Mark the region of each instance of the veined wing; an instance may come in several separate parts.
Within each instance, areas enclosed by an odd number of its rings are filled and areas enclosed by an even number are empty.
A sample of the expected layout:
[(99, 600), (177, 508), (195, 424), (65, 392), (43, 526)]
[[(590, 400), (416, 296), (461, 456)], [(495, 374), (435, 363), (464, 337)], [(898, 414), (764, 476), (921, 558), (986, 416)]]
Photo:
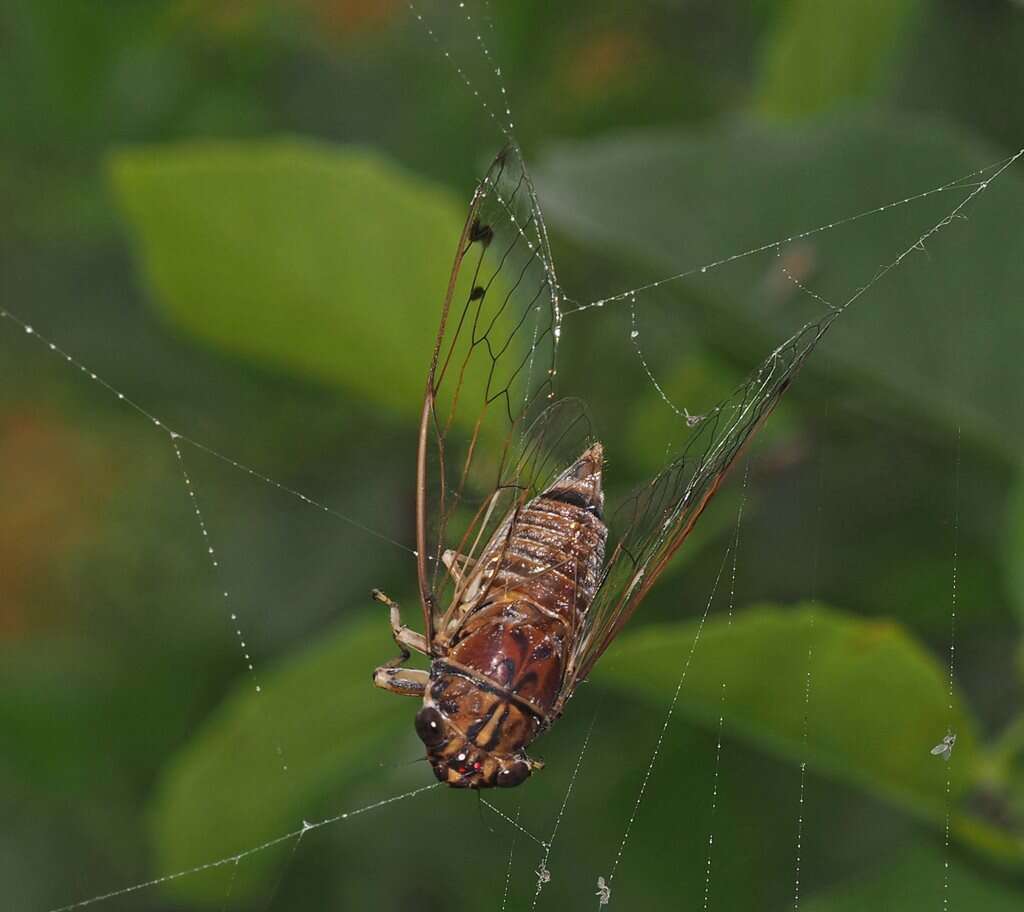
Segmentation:
[(704, 418), (686, 443), (682, 453), (657, 476), (635, 492), (609, 519), (610, 547), (603, 580), (577, 640), (564, 679), (562, 703), (570, 697), (577, 684), (585, 678), (660, 576), (722, 483), (729, 470), (784, 393), (799, 368), (839, 313), (834, 310), (819, 322), (806, 325), (769, 356), (741, 387)]
[[(559, 331), (559, 293), (542, 216), (518, 149), (510, 145), (496, 158), (475, 191), (455, 257), (428, 376), (421, 419), (417, 469), (417, 531), (418, 577), (428, 645), (455, 596), (454, 576), (467, 574), (502, 522), (520, 505), (533, 496), (589, 437), (589, 424), (579, 403), (555, 401), (553, 388)], [(456, 573), (451, 575), (445, 565), (446, 550)]]

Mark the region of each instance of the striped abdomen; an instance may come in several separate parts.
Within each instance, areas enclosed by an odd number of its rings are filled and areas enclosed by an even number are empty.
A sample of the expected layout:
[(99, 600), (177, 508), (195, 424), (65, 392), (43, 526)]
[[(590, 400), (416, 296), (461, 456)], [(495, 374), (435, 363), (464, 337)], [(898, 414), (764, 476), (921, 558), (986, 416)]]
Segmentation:
[(596, 591), (603, 562), (607, 530), (596, 510), (560, 498), (556, 489), (540, 496), (523, 509), (512, 525), (506, 548), (483, 595), (483, 604), (465, 621), (449, 649), (449, 663), (471, 671), (485, 682), (507, 691), (532, 708), (540, 718), (545, 720), (559, 694), (566, 656)]
[(428, 757), (438, 778), (456, 787), (471, 788), (518, 785), (540, 764), (527, 758), (524, 749), (548, 721), (561, 689), (567, 656), (595, 595), (601, 575), (607, 531), (603, 521), (602, 450), (596, 443), (543, 493), (506, 519), (464, 582), (449, 625), (440, 632), (417, 729), (428, 748)]

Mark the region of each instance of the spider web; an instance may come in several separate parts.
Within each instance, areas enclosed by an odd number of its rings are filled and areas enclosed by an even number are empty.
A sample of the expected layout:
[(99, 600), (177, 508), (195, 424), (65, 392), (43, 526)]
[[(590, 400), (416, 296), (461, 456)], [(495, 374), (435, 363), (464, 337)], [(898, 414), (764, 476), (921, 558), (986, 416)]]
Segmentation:
[[(990, 166), (893, 201), (738, 252), (641, 285), (589, 301), (577, 301), (562, 293), (552, 263), (544, 263), (555, 301), (552, 337), (556, 347), (573, 333), (574, 323), (622, 308), (628, 315), (628, 328), (622, 339), (650, 384), (651, 395), (678, 420), (678, 440), (665, 442), (667, 449), (702, 454), (697, 464), (721, 467), (732, 461), (803, 363), (841, 315), (940, 232), (954, 224), (976, 198), (1024, 155), (1024, 149)], [(821, 306), (819, 315), (779, 343), (731, 396), (718, 403), (676, 402), (668, 391), (646, 351), (639, 316), (650, 296), (670, 284), (699, 277), (757, 255), (771, 257), (784, 279), (806, 298)], [(40, 359), (50, 354), (135, 413), (167, 438), (214, 579), (219, 579), (222, 557), (208, 521), (209, 512), (191, 474), (189, 448), (223, 463), (228, 467), (376, 540), (415, 556), (415, 549), (376, 528), (362, 518), (325, 503), (201, 441), (196, 434), (169, 425), (128, 392), (115, 387), (59, 343), (59, 325), (43, 333), (21, 315), (5, 308), (0, 316), (7, 325), (41, 346)], [(827, 301), (807, 285), (785, 260), (784, 252), (802, 240), (862, 223), (891, 210), (946, 193), (954, 196), (942, 219), (926, 226), (843, 300)], [(481, 802), (493, 822), (508, 832), (508, 860), (501, 901), (502, 908), (516, 896), (515, 857), (528, 842), (542, 854), (529, 866), (530, 908), (538, 907), (553, 871), (557, 839), (590, 751), (611, 747), (597, 716), (576, 748), (576, 758), (560, 775), (564, 791), (557, 808), (520, 807), (513, 812), (487, 800)], [(424, 21), (427, 37), (438, 46), (506, 141), (514, 142), (515, 126), (500, 68), (490, 49), (488, 11), (470, 12), (459, 3), (461, 23), (438, 17)], [(431, 790), (436, 803), (444, 792), (432, 783), (392, 793), (299, 826), (219, 858), (66, 903), (61, 910), (105, 903), (181, 879), (219, 869), (231, 870), (224, 903), (228, 903), (238, 866), (253, 856), (282, 848), (291, 849), (284, 867), (293, 862), (307, 835), (409, 801)], [(230, 626), (238, 653), (257, 695), (264, 689), (260, 666), (253, 658), (244, 605), (238, 605), (230, 589), (218, 589), (221, 609)], [(655, 766), (676, 705), (672, 698), (611, 869), (603, 875), (613, 887), (635, 823), (641, 819), (648, 788), (659, 787)], [(700, 623), (707, 619), (724, 572), (731, 575), (728, 615), (732, 617), (743, 504), (735, 516), (735, 533), (714, 580)], [(281, 789), (288, 789), (288, 744), (277, 735), (280, 721), (268, 715), (264, 723), (279, 765)], [(720, 794), (719, 768), (728, 685), (723, 681), (711, 799), (713, 812)], [(528, 187), (531, 239), (548, 245), (548, 233), (533, 186)], [(712, 888), (714, 830), (708, 837), (703, 903), (707, 910)], [(802, 764), (797, 843), (797, 907), (799, 895), (804, 769)], [(669, 492), (693, 483), (689, 460), (685, 472), (667, 474)], [(443, 28), (467, 27), (470, 40), (440, 33)], [(470, 72), (468, 48), (475, 48), (481, 72)], [(806, 700), (812, 699), (811, 658), (808, 654)], [(955, 627), (950, 646), (949, 678), (952, 691)], [(956, 552), (954, 548), (953, 623), (956, 609)], [(522, 225), (509, 215), (513, 232), (524, 232)], [(685, 663), (674, 697), (685, 685)], [(639, 512), (650, 516), (651, 508), (645, 503)], [(659, 489), (657, 498), (676, 497)], [(699, 633), (690, 655), (699, 648)], [(591, 900), (580, 896), (581, 907)], [(416, 18), (424, 14), (412, 6)]]

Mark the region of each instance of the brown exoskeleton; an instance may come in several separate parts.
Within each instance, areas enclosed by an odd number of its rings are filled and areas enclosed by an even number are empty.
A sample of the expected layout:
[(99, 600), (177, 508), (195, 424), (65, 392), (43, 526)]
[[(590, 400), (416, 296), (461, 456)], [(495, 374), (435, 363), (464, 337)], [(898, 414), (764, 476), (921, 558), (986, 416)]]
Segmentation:
[[(526, 756), (525, 748), (560, 712), (564, 672), (575, 632), (581, 628), (601, 575), (607, 531), (603, 521), (602, 448), (595, 443), (543, 492), (507, 517), (469, 570), (464, 557), (447, 551), (442, 557), (457, 586), (457, 598), (448, 613), (449, 621), (435, 633), (430, 653), (432, 660), (430, 672), (387, 665), (376, 670), (374, 683), (389, 690), (423, 697), (423, 707), (416, 716), (416, 730), (426, 747), (437, 778), (455, 787), (516, 786), (539, 764)], [(427, 653), (425, 638), (401, 625), (398, 606), (390, 602), (392, 631), (406, 658), (410, 649)]]
[[(703, 417), (678, 458), (619, 507), (611, 524), (617, 537), (606, 561), (602, 446), (592, 440), (583, 410), (575, 400), (554, 400), (555, 357), (561, 329), (561, 300), (539, 207), (517, 148), (509, 147), (497, 158), (474, 195), (449, 282), (427, 383), (419, 431), (416, 510), (418, 583), (425, 630), (421, 634), (403, 625), (398, 605), (376, 590), (373, 596), (390, 607), (391, 627), (402, 654), (373, 673), (376, 686), (424, 700), (414, 722), (437, 778), (455, 788), (517, 786), (543, 764), (526, 756), (526, 747), (561, 715), (565, 704), (634, 611), (694, 525), (748, 439), (755, 433), (829, 323), (809, 324), (772, 354), (741, 390)], [(429, 670), (404, 668), (413, 651), (429, 657)]]

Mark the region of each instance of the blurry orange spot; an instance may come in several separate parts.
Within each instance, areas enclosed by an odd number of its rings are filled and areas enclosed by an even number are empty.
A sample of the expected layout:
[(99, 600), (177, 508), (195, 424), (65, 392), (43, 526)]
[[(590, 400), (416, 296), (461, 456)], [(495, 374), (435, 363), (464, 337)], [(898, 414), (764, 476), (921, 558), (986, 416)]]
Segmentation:
[(303, 5), (307, 7), (322, 28), (333, 37), (342, 38), (358, 33), (379, 30), (392, 22), (400, 10), (405, 10), (407, 5), (396, 0), (299, 0)]
[(248, 33), (260, 22), (264, 20), (271, 4), (268, 0), (222, 0), (216, 3), (210, 3), (203, 0), (182, 0), (177, 12), (184, 20), (200, 26), (202, 30), (212, 35), (233, 36)]
[(886, 619), (863, 624), (854, 640), (854, 646), (861, 651), (871, 651), (888, 641), (898, 634), (899, 627)]
[(562, 82), (567, 90), (580, 98), (589, 98), (604, 94), (619, 87), (625, 82), (633, 82), (638, 69), (644, 67), (647, 59), (648, 49), (643, 39), (637, 35), (609, 29), (589, 36), (571, 52), (565, 62)]
[(88, 520), (99, 489), (95, 456), (86, 440), (54, 416), (11, 412), (0, 416), (0, 476), (3, 480), (3, 506), (0, 510), (0, 639), (49, 624), (54, 614), (45, 595), (58, 568), (60, 554), (87, 530)]

